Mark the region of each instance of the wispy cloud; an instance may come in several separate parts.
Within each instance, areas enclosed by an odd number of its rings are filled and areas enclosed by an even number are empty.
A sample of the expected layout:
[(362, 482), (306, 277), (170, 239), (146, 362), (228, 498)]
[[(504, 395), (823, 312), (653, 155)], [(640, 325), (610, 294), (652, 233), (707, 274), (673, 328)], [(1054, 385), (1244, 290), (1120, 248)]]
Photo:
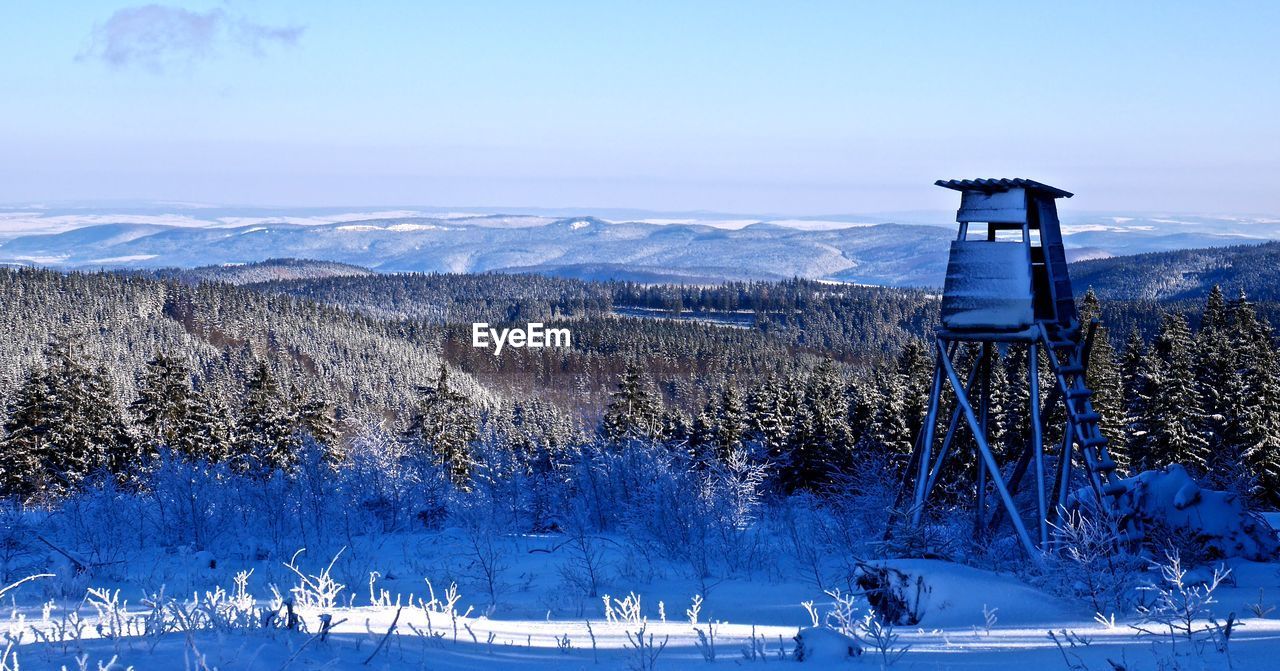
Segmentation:
[(274, 26), (262, 24), (217, 8), (202, 12), (164, 5), (152, 4), (122, 8), (116, 11), (104, 22), (95, 27), (86, 46), (75, 58), (79, 61), (97, 60), (115, 68), (138, 67), (159, 73), (176, 66), (187, 66), (232, 50), (242, 50), (257, 56), (265, 55), (267, 49), (273, 45), (290, 46), (296, 44), (305, 28), (298, 26)]

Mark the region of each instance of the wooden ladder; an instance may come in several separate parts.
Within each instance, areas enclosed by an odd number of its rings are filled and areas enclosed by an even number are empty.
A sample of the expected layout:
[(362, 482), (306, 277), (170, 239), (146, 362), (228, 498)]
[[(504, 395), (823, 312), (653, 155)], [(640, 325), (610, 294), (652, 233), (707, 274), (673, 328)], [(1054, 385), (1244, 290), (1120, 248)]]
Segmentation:
[[(1042, 322), (1040, 328), (1048, 359), (1068, 415), (1067, 427), (1084, 463), (1087, 476), (1100, 504), (1112, 511), (1116, 510), (1116, 504), (1128, 491), (1116, 473), (1117, 466), (1107, 451), (1108, 440), (1100, 429), (1100, 414), (1093, 408), (1092, 397), (1094, 392), (1088, 387), (1086, 380), (1086, 345), (1080, 338), (1078, 322), (1073, 321), (1073, 327), (1063, 327), (1059, 324)], [(1066, 505), (1069, 487), (1071, 463), (1070, 442), (1064, 441), (1065, 446), (1058, 495), (1058, 505)], [(1117, 519), (1117, 532), (1123, 542), (1134, 543), (1142, 540), (1143, 535), (1136, 518)]]

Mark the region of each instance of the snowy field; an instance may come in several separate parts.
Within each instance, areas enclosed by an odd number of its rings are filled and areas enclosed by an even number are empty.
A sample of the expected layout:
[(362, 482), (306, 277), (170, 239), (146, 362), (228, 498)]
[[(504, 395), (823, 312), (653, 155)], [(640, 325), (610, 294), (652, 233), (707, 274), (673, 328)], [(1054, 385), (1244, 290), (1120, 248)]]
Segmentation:
[[(130, 553), (117, 562), (78, 576), (68, 560), (53, 561), (53, 576), (34, 579), (5, 593), (6, 669), (114, 669), (675, 669), (797, 663), (797, 633), (819, 621), (839, 629), (838, 604), (798, 567), (779, 564), (750, 576), (702, 584), (676, 567), (640, 563), (606, 537), (593, 561), (600, 573), (597, 598), (569, 596), (582, 577), (580, 560), (558, 535), (499, 538), (478, 551), (464, 533), (450, 531), (382, 536), (372, 546), (360, 540), (334, 559), (301, 552), (291, 568), (278, 561), (221, 559), (206, 553)], [(1096, 613), (1085, 603), (1055, 596), (1019, 577), (935, 560), (879, 561), (925, 581), (918, 626), (896, 626), (882, 655), (862, 629), (863, 655), (848, 659), (839, 637), (829, 628), (809, 650), (806, 668), (992, 669), (1269, 669), (1280, 652), (1280, 621), (1273, 607), (1280, 598), (1280, 566), (1235, 560), (1223, 564), (1230, 573), (1192, 629), (1210, 629), (1209, 612), (1223, 625), (1233, 612), (1238, 620), (1225, 645), (1212, 631), (1169, 637), (1168, 630), (1135, 617)], [(296, 627), (287, 629), (288, 602), (295, 604)], [(854, 596), (854, 618), (865, 612), (866, 601)]]

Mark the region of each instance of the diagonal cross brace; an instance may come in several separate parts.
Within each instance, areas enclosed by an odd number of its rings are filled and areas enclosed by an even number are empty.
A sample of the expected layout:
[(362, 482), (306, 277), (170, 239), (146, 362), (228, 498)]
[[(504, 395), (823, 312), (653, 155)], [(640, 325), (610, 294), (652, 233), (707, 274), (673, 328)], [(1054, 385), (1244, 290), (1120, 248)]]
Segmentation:
[(1005, 485), (992, 452), (967, 394), (948, 355), (941, 339), (936, 342), (939, 360), (956, 395), (957, 404), (961, 407), (972, 432), (983, 462), (987, 469), (1014, 526), (1020, 541), (1030, 557), (1039, 564), (1044, 560), (1030, 538), (1027, 530)]

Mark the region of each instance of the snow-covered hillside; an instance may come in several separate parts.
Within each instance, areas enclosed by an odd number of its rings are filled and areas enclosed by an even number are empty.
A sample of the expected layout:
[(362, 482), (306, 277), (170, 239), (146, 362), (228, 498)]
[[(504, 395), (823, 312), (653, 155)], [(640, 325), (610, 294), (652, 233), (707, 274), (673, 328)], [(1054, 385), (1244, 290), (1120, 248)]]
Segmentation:
[[(623, 218), (400, 210), (356, 212), (324, 211), (228, 211), (184, 210), (177, 215), (19, 212), (0, 213), (0, 263), (82, 268), (151, 268), (253, 263), (273, 258), (304, 258), (351, 264), (381, 271), (470, 272), (500, 271), (537, 272), (588, 279), (622, 279), (705, 283), (725, 280), (807, 278), (885, 285), (940, 285), (948, 241), (954, 234), (948, 216), (789, 218), (716, 215)], [(1064, 235), (1070, 259), (1100, 258), (1135, 253), (1245, 244), (1280, 238), (1280, 224), (1267, 218), (1119, 216), (1086, 215), (1065, 216)]]

